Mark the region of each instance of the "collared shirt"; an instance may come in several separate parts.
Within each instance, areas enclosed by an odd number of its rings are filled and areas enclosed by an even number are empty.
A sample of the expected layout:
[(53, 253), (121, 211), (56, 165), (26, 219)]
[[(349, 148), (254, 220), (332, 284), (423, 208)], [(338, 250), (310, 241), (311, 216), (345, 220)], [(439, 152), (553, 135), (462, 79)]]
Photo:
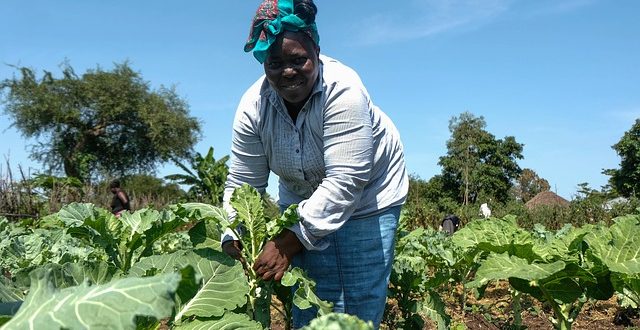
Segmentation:
[(392, 122), (371, 100), (357, 73), (334, 59), (320, 55), (320, 71), (311, 95), (294, 122), (289, 115), (282, 99), (263, 76), (244, 93), (236, 112), (233, 127), (230, 169), (225, 188), (224, 203), (229, 212), (229, 199), (234, 189), (246, 182), (264, 194), (271, 171), (279, 176), (279, 204), (283, 206), (297, 204), (301, 222), (290, 228), (306, 248), (311, 250), (325, 249), (328, 243), (323, 237), (339, 229), (348, 219), (369, 216), (386, 208), (403, 204), (408, 190), (408, 178), (405, 167), (403, 149), (398, 131)]

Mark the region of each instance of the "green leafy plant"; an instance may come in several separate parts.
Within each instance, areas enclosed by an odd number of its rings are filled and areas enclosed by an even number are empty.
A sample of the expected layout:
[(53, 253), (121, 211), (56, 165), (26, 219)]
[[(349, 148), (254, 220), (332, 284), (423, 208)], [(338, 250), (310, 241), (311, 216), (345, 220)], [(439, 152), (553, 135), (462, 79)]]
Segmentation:
[(59, 290), (53, 286), (52, 272), (42, 269), (31, 273), (31, 286), (29, 294), (19, 310), (1, 329), (39, 329), (46, 328), (87, 329), (116, 324), (122, 328), (134, 329), (136, 325), (136, 317), (142, 317), (146, 316), (158, 319), (171, 315), (174, 302), (173, 297), (180, 282), (180, 277), (176, 274), (169, 274), (156, 277), (123, 279), (102, 285), (93, 286), (86, 283), (77, 287), (71, 287)]
[(204, 156), (197, 152), (195, 156), (191, 161), (192, 170), (179, 162), (175, 162), (177, 166), (183, 170), (187, 174), (176, 174), (165, 176), (165, 179), (173, 181), (179, 184), (191, 186), (188, 191), (189, 197), (194, 200), (202, 202), (206, 202), (218, 205), (222, 203), (225, 182), (228, 174), (228, 167), (226, 163), (229, 159), (228, 155), (217, 160), (213, 157), (214, 151), (213, 147), (210, 147), (208, 153)]
[(603, 264), (611, 273), (612, 283), (619, 295), (619, 300), (623, 306), (627, 306), (637, 308), (640, 306), (640, 257), (636, 251), (640, 251), (640, 215), (629, 215), (614, 219), (614, 224), (608, 228), (600, 227), (585, 236), (585, 240), (590, 246), (589, 252), (592, 257)]
[(311, 321), (309, 325), (302, 328), (304, 330), (346, 329), (353, 330), (370, 330), (374, 329), (373, 325), (370, 321), (366, 323), (355, 316), (339, 313), (331, 313), (317, 318)]
[[(253, 187), (245, 184), (234, 191), (230, 203), (236, 213), (232, 221), (222, 209), (211, 212), (219, 232), (229, 229), (240, 239), (243, 245), (242, 253), (245, 261), (244, 270), (248, 279), (249, 289), (247, 308), (247, 314), (267, 328), (270, 323), (270, 315), (271, 297), (273, 293), (278, 293), (281, 300), (287, 306), (290, 300), (300, 308), (305, 309), (313, 306), (318, 308), (320, 314), (330, 313), (332, 307), (330, 303), (320, 300), (313, 291), (315, 284), (302, 270), (293, 268), (280, 283), (268, 281), (264, 281), (256, 275), (253, 266), (266, 242), (280, 234), (283, 230), (299, 221), (296, 210), (297, 205), (292, 205), (278, 219), (269, 219), (264, 216), (264, 209), (260, 195)], [(290, 290), (279, 288), (280, 285), (290, 286), (298, 285), (293, 299), (289, 294)], [(287, 320), (287, 324), (290, 325), (289, 307), (282, 312)]]
[(608, 270), (599, 262), (589, 259), (584, 238), (594, 228), (589, 226), (578, 228), (567, 226), (555, 233), (545, 231), (542, 227), (538, 226), (534, 234), (517, 227), (514, 216), (501, 219), (493, 219), (476, 221), (454, 235), (454, 240), (463, 245), (472, 253), (484, 253), (487, 257), (481, 261), (473, 281), (468, 283), (468, 287), (482, 289), (489, 281), (508, 280), (513, 289), (528, 294), (538, 300), (548, 304), (553, 308), (554, 315), (551, 321), (556, 329), (570, 329), (585, 303), (590, 299), (599, 300), (609, 299), (614, 292)]
[(398, 238), (395, 251), (396, 255), (392, 268), (390, 280), (389, 296), (397, 302), (400, 313), (400, 318), (395, 318), (390, 326), (406, 329), (424, 329), (424, 322), (423, 317), (433, 320), (439, 329), (448, 329), (450, 322), (450, 316), (446, 313), (444, 303), (436, 290), (448, 283), (451, 278), (451, 270), (456, 261), (454, 256), (456, 252), (450, 240), (444, 233), (434, 231), (430, 228), (419, 228), (409, 232), (401, 232)]

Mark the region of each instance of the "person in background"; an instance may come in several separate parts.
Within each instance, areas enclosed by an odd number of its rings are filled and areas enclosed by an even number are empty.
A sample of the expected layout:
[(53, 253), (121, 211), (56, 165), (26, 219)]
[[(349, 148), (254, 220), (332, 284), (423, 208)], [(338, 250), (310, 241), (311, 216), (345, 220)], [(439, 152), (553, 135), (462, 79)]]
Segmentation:
[(119, 180), (114, 180), (109, 184), (110, 190), (114, 195), (110, 205), (111, 211), (116, 217), (120, 217), (122, 212), (131, 210), (129, 197), (121, 188)]
[(456, 232), (459, 229), (460, 225), (460, 220), (458, 216), (451, 214), (449, 214), (444, 217), (440, 226), (440, 230), (445, 231), (449, 236)]
[[(334, 311), (351, 314), (379, 326), (385, 308), (388, 284), (394, 253), (394, 239), (401, 207), (405, 201), (409, 182), (405, 167), (403, 147), (399, 133), (392, 121), (372, 101), (357, 73), (337, 60), (320, 54), (319, 37), (315, 22), (317, 8), (312, 0), (265, 0), (259, 7), (251, 25), (250, 35), (245, 47), (263, 66), (265, 75), (259, 78), (244, 94), (237, 109), (233, 125), (230, 170), (225, 187), (224, 207), (232, 213), (229, 203), (233, 190), (245, 183), (264, 193), (271, 170), (279, 177), (279, 204), (281, 211), (292, 204), (298, 204), (299, 222), (265, 245), (254, 266), (255, 272), (265, 280), (279, 280), (290, 265), (301, 267), (317, 283), (316, 290), (319, 297), (334, 303)], [(302, 310), (293, 307), (293, 327), (300, 328), (317, 316), (314, 308)], [(226, 253), (239, 259), (241, 246), (237, 238), (225, 234), (222, 245)]]

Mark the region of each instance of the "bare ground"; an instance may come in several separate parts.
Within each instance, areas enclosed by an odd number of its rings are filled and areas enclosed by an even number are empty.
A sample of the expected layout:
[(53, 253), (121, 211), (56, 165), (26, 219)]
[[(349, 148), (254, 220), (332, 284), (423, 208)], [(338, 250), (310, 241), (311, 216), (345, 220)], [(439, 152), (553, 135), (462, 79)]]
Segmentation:
[[(498, 330), (513, 329), (513, 314), (510, 295), (507, 282), (496, 285), (490, 285), (482, 298), (478, 300), (472, 295), (467, 295), (467, 307), (464, 311), (458, 300), (461, 290), (461, 286), (456, 287), (457, 292), (449, 297), (443, 297), (445, 301), (447, 312), (452, 318), (452, 326), (462, 323), (467, 330)], [(606, 301), (589, 302), (585, 304), (579, 316), (573, 325), (573, 330), (605, 330), (640, 329), (640, 322), (638, 310), (623, 309), (619, 307), (615, 296)], [(553, 330), (550, 319), (553, 315), (552, 310), (529, 296), (524, 295), (521, 300), (522, 316), (522, 325), (528, 329)], [(272, 308), (272, 330), (285, 330), (283, 317)], [(398, 328), (393, 322), (385, 322), (380, 328), (394, 330)], [(436, 329), (435, 324), (427, 320), (424, 329)], [(391, 299), (388, 303), (388, 308), (397, 309), (395, 302)], [(274, 297), (274, 303), (279, 303)]]

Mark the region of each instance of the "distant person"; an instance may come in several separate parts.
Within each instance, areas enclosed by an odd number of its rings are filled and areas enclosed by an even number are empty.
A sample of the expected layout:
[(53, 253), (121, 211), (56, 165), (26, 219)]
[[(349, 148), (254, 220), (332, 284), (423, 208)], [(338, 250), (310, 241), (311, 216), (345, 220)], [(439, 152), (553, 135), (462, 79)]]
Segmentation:
[(480, 207), (480, 215), (482, 215), (485, 219), (490, 217), (491, 215), (491, 211), (489, 208), (487, 203), (483, 203)]
[(445, 231), (449, 236), (451, 235), (459, 229), (460, 225), (460, 220), (456, 215), (450, 214), (446, 216), (445, 217), (442, 222), (440, 228), (440, 230)]
[(110, 190), (114, 195), (111, 202), (111, 211), (116, 217), (120, 217), (122, 212), (131, 210), (129, 197), (121, 188), (119, 180), (113, 180), (110, 184)]

